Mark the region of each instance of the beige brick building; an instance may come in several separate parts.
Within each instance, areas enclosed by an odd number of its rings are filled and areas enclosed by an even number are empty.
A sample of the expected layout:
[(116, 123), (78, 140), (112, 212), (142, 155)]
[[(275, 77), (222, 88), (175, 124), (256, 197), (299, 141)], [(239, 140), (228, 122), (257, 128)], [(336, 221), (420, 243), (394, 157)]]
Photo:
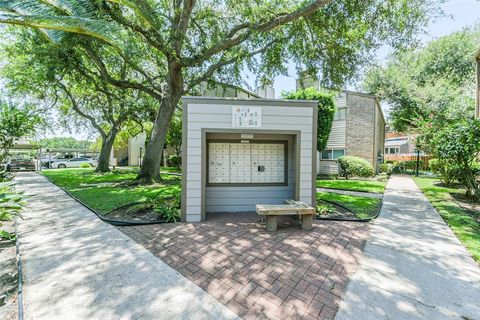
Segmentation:
[[(336, 96), (336, 101), (337, 111), (334, 117), (334, 121), (326, 149), (319, 153), (318, 159), (317, 170), (318, 174), (326, 175), (330, 175), (338, 173), (338, 165), (337, 161), (338, 157), (345, 155), (352, 156), (357, 156), (368, 160), (377, 171), (379, 162), (383, 157), (385, 141), (385, 119), (380, 104), (379, 100), (376, 96), (368, 94), (346, 90), (342, 90)], [(318, 83), (307, 76), (302, 79), (297, 81), (297, 89), (311, 87), (320, 88)]]

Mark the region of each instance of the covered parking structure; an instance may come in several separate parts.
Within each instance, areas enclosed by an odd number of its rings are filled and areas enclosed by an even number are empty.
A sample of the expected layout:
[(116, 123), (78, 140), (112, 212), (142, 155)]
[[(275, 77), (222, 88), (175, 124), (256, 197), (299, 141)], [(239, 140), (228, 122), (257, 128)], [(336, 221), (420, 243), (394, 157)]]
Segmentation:
[(71, 158), (86, 157), (84, 156), (96, 157), (99, 155), (99, 151), (83, 148), (53, 148), (41, 147), (42, 163), (46, 164), (51, 162), (54, 157), (59, 155), (66, 156), (70, 156)]
[(11, 158), (17, 158), (20, 154), (23, 158), (25, 154), (34, 161), (35, 165), (35, 170), (37, 171), (41, 170), (41, 160), (42, 150), (40, 145), (33, 144), (26, 142), (16, 142), (14, 146), (9, 149), (8, 156)]

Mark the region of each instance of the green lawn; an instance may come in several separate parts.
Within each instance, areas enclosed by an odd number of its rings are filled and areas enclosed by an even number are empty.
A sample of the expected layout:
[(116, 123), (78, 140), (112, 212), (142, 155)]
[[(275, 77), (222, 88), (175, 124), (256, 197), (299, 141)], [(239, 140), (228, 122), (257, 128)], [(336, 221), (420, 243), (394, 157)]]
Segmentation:
[(324, 192), (317, 192), (317, 200), (325, 200), (332, 201), (336, 203), (340, 204), (351, 210), (355, 212), (355, 217), (358, 219), (365, 219), (373, 217), (377, 213), (380, 203), (380, 199), (363, 197), (344, 195), (334, 193)]
[(463, 193), (465, 190), (442, 187), (439, 180), (433, 178), (413, 177), (416, 183), (452, 230), (469, 251), (477, 262), (480, 262), (480, 223), (474, 220), (480, 218), (480, 212), (473, 213), (458, 206), (452, 198), (450, 194), (453, 193)]
[(182, 173), (181, 172), (181, 168), (171, 167), (161, 167), (160, 171), (163, 172)]
[(317, 187), (329, 188), (334, 189), (341, 189), (345, 190), (358, 191), (380, 193), (384, 193), (386, 182), (369, 180), (345, 180), (317, 180)]
[(95, 173), (92, 169), (54, 169), (50, 170), (43, 170), (42, 174), (49, 178), (55, 184), (67, 190), (74, 196), (100, 213), (104, 214), (118, 207), (134, 202), (145, 200), (145, 195), (158, 193), (173, 194), (171, 195), (180, 193), (180, 183), (181, 177), (169, 175), (162, 175), (163, 183), (150, 186), (118, 186), (117, 183), (131, 181), (136, 177), (136, 172), (127, 170), (116, 170), (110, 173), (102, 174)]

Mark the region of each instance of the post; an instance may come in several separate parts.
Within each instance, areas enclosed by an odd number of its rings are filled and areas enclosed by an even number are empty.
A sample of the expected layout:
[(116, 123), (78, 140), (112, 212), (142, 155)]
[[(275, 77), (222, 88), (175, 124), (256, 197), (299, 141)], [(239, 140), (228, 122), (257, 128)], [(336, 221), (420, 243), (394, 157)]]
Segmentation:
[(37, 171), (42, 171), (42, 150), (41, 146), (38, 150), (37, 148)]
[(416, 150), (417, 155), (415, 156), (417, 156), (416, 163), (416, 177), (420, 176), (419, 175), (419, 168), (420, 154), (420, 150), (418, 147)]
[(266, 218), (266, 230), (270, 232), (276, 232), (277, 230), (277, 216), (273, 215), (268, 215), (267, 213)]
[(140, 147), (139, 162), (139, 167), (141, 167), (142, 163), (142, 152), (143, 148), (141, 147)]

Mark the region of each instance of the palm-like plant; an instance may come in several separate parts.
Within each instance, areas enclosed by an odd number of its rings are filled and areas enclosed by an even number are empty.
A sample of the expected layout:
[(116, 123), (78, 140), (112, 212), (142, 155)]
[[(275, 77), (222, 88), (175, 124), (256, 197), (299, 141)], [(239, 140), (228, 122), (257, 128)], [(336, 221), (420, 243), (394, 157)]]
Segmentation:
[(62, 40), (66, 32), (83, 35), (97, 39), (116, 47), (121, 45), (120, 35), (125, 34), (125, 30), (120, 26), (114, 22), (101, 19), (98, 8), (94, 1), (85, 0), (0, 0), (0, 24), (9, 24), (25, 26), (40, 30), (51, 41), (58, 42)]
[(0, 240), (1, 238), (5, 239), (10, 240), (14, 238), (14, 234), (2, 229), (1, 228), (3, 226), (3, 222), (12, 220), (16, 217), (21, 217), (20, 213), (22, 209), (22, 197), (20, 194), (13, 192), (13, 182), (9, 181), (7, 182), (0, 182)]

